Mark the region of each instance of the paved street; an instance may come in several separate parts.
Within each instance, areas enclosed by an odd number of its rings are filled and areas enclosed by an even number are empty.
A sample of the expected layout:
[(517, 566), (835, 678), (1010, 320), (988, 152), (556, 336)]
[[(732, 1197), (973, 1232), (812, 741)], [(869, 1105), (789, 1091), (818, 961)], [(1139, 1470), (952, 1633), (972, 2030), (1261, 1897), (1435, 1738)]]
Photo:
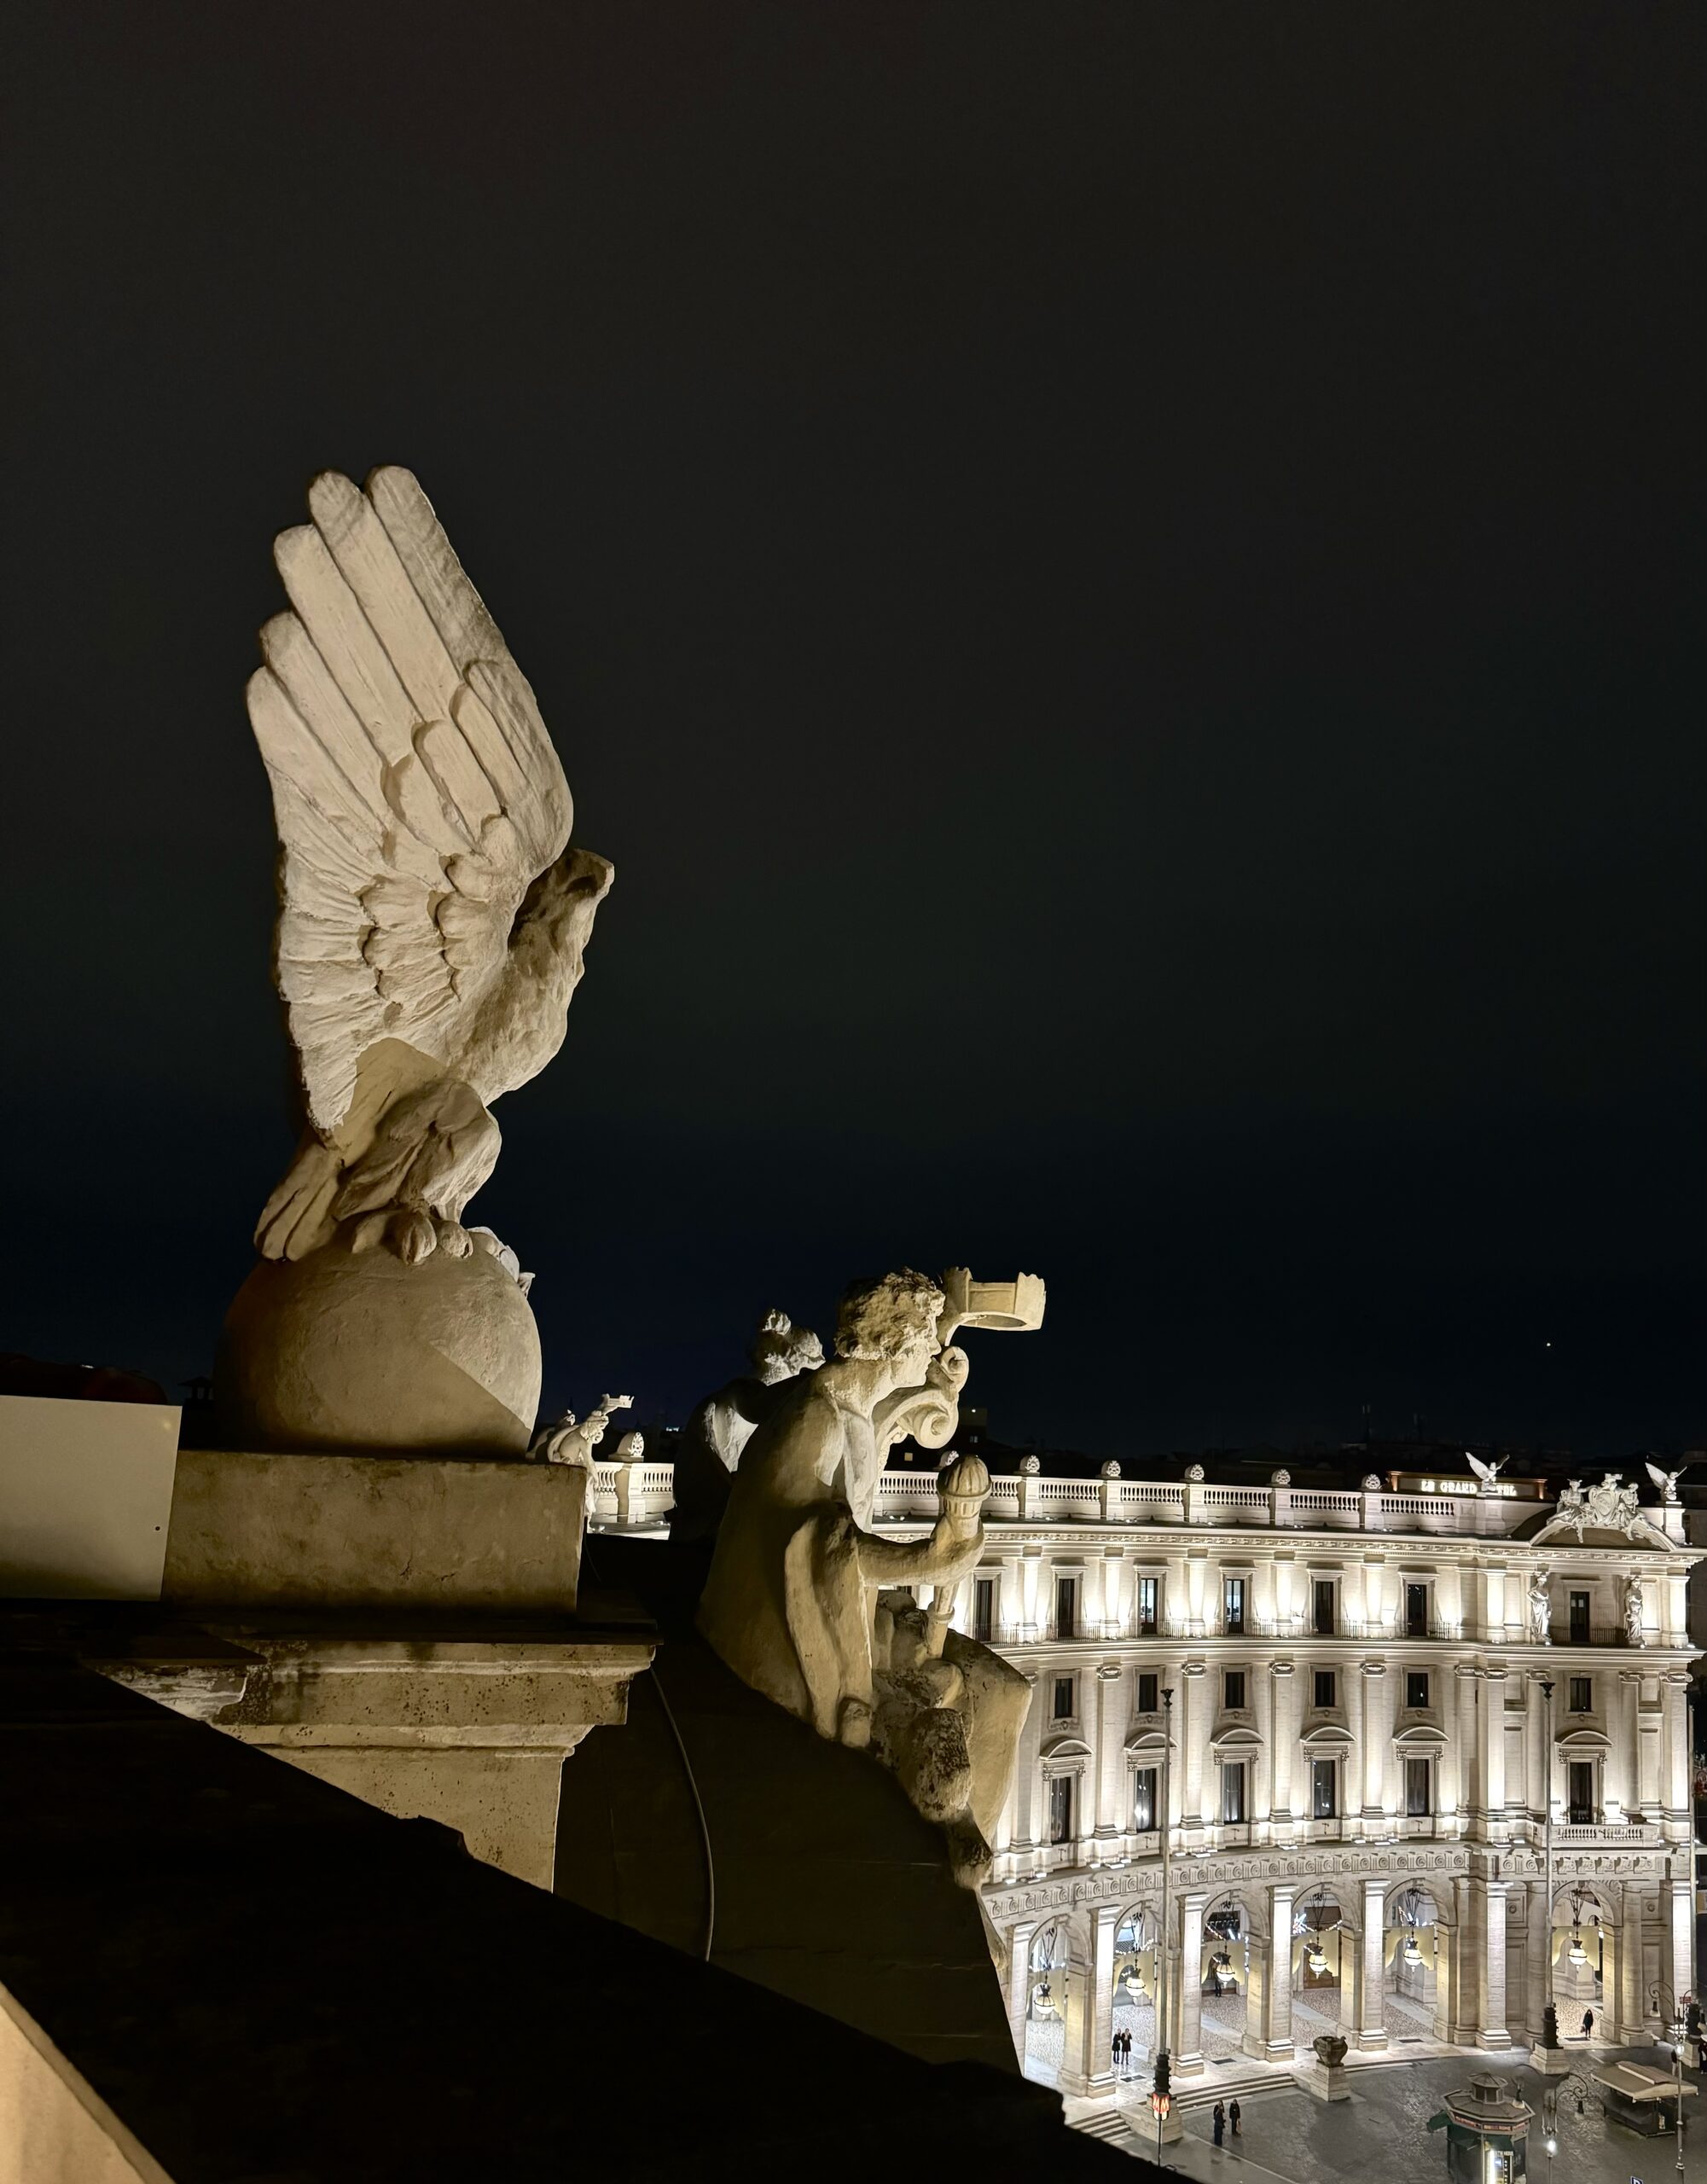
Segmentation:
[[(1379, 2180), (1379, 2184), (1441, 2184), (1445, 2175), (1445, 2135), (1425, 2129), (1449, 2089), (1466, 2084), (1482, 2059), (1469, 2054), (1355, 2071), (1349, 2100), (1329, 2105), (1299, 2089), (1271, 2088), (1241, 2096), (1243, 2135), (1216, 2155), (1211, 2145), (1211, 2118), (1207, 2109), (1187, 2110), (1183, 2122), (1190, 2145), (1179, 2165), (1184, 2173), (1221, 2184), (1264, 2184), (1261, 2170), (1302, 2184), (1332, 2176)], [(1549, 2165), (1539, 2126), (1542, 2080), (1516, 2057), (1486, 2059), (1537, 2112), (1530, 2136), (1530, 2184), (1675, 2184), (1675, 2141), (1644, 2139), (1588, 2113), (1579, 2117), (1569, 2092), (1561, 2097), (1558, 2155)], [(1707, 2184), (1707, 2128), (1698, 2113), (1707, 2098), (1698, 2089), (1685, 2147), (1689, 2184)], [(1667, 2069), (1669, 2053), (1630, 2049), (1628, 2058)]]

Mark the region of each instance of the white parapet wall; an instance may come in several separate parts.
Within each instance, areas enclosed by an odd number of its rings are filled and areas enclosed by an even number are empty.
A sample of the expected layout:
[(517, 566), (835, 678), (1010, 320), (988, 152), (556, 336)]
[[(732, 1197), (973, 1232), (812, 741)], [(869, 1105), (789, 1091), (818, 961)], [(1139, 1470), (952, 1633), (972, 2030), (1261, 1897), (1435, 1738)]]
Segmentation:
[(176, 1406), (14, 1396), (0, 1396), (0, 1597), (154, 1600), (160, 1596), (178, 1444), (181, 1410)]

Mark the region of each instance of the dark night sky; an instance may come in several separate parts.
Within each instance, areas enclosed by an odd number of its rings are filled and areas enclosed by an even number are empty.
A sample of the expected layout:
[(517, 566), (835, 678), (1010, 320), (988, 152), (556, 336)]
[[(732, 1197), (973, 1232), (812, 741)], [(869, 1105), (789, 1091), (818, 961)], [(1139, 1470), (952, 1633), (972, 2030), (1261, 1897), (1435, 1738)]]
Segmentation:
[(549, 1401), (622, 1385), (671, 1415), (735, 1368), (755, 1313), (775, 1302), (822, 1326), (845, 1277), (901, 1263), (1046, 1275), (1051, 1318), (1039, 1337), (977, 1339), (971, 1391), (1000, 1432), (1123, 1452), (1240, 1439), (1427, 1429), (1616, 1447), (1702, 1444), (1702, 171), (1705, 19), (1698, 5), (758, 4), (36, 4), (14, 15), (7, 87), (9, 643), (6, 810), (10, 1234), (0, 1347), (137, 1365), (171, 1382), (206, 1368), (258, 1207), (289, 1153), (284, 1041), (267, 982), (273, 832), (241, 696), (259, 623), (283, 602), (268, 553), (316, 468), (415, 468), (540, 695), (578, 798), (577, 836), (618, 864), (560, 1059), (500, 1109), (507, 1152), (476, 1209), (536, 1268)]

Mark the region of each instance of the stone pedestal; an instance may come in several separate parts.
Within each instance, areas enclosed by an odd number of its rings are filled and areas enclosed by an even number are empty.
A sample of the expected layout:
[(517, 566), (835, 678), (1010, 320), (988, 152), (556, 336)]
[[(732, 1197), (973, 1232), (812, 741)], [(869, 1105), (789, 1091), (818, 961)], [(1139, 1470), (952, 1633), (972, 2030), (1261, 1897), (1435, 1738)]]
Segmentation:
[(511, 1458), (479, 1459), (406, 1450), (380, 1454), (181, 1449), (177, 1458), (160, 1598), (175, 1605), (306, 1608), (411, 1606), (515, 1613), (574, 1612), (578, 1584), (588, 1478), (578, 1467)]
[(176, 1710), (210, 1723), (401, 1817), (427, 1817), (458, 1831), (473, 1854), (546, 1889), (553, 1886), (561, 1766), (592, 1727), (624, 1721), (629, 1682), (650, 1664), (654, 1634), (639, 1618), (577, 1616), (586, 1474), (573, 1466), (398, 1451), (389, 1455), (184, 1450), (177, 1461), (158, 1626), (96, 1665)]
[(1294, 2074), (1296, 2081), (1303, 2089), (1320, 2100), (1333, 2102), (1350, 2100), (1349, 2071), (1344, 2065), (1327, 2065), (1313, 2059), (1309, 2064), (1297, 2070)]

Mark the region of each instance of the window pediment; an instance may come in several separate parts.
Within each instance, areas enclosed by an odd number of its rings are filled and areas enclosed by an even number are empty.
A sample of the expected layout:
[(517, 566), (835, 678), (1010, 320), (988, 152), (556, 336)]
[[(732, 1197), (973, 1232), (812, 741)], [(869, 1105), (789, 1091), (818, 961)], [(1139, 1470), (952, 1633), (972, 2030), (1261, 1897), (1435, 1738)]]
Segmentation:
[(1057, 1762), (1091, 1757), (1090, 1749), (1082, 1739), (1067, 1734), (1049, 1740), (1042, 1747), (1039, 1757), (1045, 1762)]
[(1401, 1729), (1395, 1735), (1393, 1740), (1396, 1747), (1415, 1753), (1421, 1751), (1443, 1749), (1447, 1741), (1444, 1731), (1439, 1727), (1426, 1722), (1416, 1722)]
[(1560, 1731), (1555, 1740), (1557, 1748), (1562, 1751), (1602, 1754), (1610, 1753), (1611, 1747), (1610, 1737), (1603, 1732), (1586, 1727)]

